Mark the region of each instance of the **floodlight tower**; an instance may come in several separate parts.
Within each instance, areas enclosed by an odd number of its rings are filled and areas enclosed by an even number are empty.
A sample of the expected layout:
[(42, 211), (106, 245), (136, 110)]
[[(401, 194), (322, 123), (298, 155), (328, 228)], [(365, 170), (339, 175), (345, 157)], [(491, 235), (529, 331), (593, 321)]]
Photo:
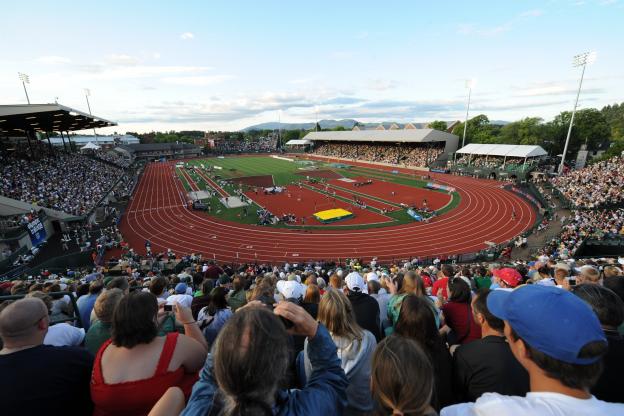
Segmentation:
[(563, 172), (565, 159), (568, 147), (574, 120), (575, 114), (577, 107), (580, 94), (585, 71), (586, 65), (594, 62), (596, 58), (596, 52), (585, 52), (578, 55), (574, 56), (573, 61), (573, 67), (582, 67), (582, 71), (578, 89), (576, 98), (568, 130), (561, 161), (558, 172), (560, 176)]
[(475, 84), (476, 84), (476, 80), (472, 79), (470, 80), (466, 80), (466, 86), (469, 90), (467, 107), (465, 120), (464, 127), (462, 142), (462, 147), (466, 146), (465, 145), (465, 141), (467, 129), (468, 116), (469, 112), (471, 96), (471, 91)]
[(26, 84), (29, 84), (29, 77), (28, 75), (24, 73), (18, 72), (19, 79), (20, 79), (23, 85), (24, 90), (27, 100), (28, 104), (30, 104), (30, 102), (26, 86)]
[[(86, 88), (84, 90), (86, 101), (88, 106), (89, 114), (92, 115), (89, 99), (90, 93), (91, 95), (90, 89)], [(96, 142), (96, 145), (99, 141), (98, 140), (98, 137), (94, 126), (93, 130)]]

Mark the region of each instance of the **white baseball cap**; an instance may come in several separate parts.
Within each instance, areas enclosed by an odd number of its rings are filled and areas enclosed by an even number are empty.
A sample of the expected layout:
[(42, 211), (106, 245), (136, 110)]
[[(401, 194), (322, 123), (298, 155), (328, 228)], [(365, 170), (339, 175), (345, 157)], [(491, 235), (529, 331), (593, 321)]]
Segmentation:
[(287, 281), (283, 280), (278, 281), (276, 286), (279, 293), (286, 299), (299, 299), (303, 297), (305, 293), (305, 286), (295, 280)]
[(351, 272), (345, 277), (345, 282), (349, 290), (357, 292), (367, 293), (367, 286), (362, 277), (358, 272)]
[(371, 281), (374, 280), (379, 281), (379, 277), (375, 272), (371, 272), (367, 274), (367, 281)]

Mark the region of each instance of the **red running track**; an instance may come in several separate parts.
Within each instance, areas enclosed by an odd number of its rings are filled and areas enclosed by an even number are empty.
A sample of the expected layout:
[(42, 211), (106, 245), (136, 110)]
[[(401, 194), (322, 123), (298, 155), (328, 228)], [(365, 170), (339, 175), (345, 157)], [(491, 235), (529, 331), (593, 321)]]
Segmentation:
[[(155, 252), (170, 248), (179, 254), (195, 252), (221, 261), (246, 262), (272, 262), (345, 259), (351, 257), (363, 258), (366, 262), (375, 256), (382, 262), (418, 257), (443, 256), (475, 252), (487, 248), (486, 241), (500, 243), (508, 241), (529, 228), (535, 222), (536, 214), (528, 202), (501, 188), (501, 182), (441, 174), (434, 175), (437, 181), (455, 187), (462, 199), (458, 207), (426, 224), (417, 222), (375, 229), (355, 230), (326, 230), (302, 231), (241, 224), (220, 220), (184, 207), (186, 197), (180, 181), (174, 178), (174, 162), (148, 164), (121, 224), (121, 229), (130, 246), (140, 253), (145, 253), (144, 240), (149, 239)], [(516, 221), (511, 218), (514, 206), (517, 216)], [(376, 168), (380, 166), (367, 165)]]

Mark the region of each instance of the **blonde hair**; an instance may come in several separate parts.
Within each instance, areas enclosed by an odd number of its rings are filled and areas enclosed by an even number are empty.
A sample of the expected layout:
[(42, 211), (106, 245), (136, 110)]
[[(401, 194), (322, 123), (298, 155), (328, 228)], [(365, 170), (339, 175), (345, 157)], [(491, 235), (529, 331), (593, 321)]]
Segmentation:
[(335, 336), (345, 337), (352, 340), (355, 339), (361, 341), (363, 337), (363, 329), (357, 324), (351, 302), (344, 293), (338, 290), (330, 290), (325, 293), (320, 302), (318, 313), (318, 321), (321, 323)]
[(329, 279), (329, 286), (334, 288), (337, 289), (342, 289), (343, 281), (342, 283), (342, 278), (336, 274), (332, 274)]

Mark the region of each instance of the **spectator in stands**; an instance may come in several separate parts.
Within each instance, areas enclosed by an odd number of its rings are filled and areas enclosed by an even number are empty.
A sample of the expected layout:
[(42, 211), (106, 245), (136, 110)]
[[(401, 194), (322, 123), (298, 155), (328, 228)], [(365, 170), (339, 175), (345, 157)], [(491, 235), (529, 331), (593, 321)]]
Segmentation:
[(598, 318), (608, 342), (608, 351), (603, 360), (604, 366), (603, 372), (591, 391), (598, 399), (606, 401), (624, 403), (624, 398), (620, 386), (621, 376), (624, 372), (624, 337), (616, 330), (624, 321), (624, 303), (620, 297), (609, 289), (595, 284), (586, 283), (572, 288), (572, 293), (588, 303)]
[(179, 304), (174, 305), (177, 320), (184, 325), (185, 334), (181, 335), (176, 332), (169, 333), (164, 337), (159, 337), (157, 324), (158, 304), (156, 299), (151, 293), (135, 291), (123, 297), (115, 308), (111, 331), (111, 339), (103, 344), (96, 357), (91, 384), (91, 393), (95, 406), (95, 415), (122, 414), (146, 414), (170, 386), (180, 386), (187, 395), (190, 391), (191, 385), (196, 378), (195, 373), (200, 369), (207, 350), (206, 342), (189, 309)]
[(496, 279), (497, 284), (499, 288), (508, 289), (514, 288), (521, 284), (523, 280), (522, 276), (516, 269), (510, 268), (504, 268), (500, 269), (495, 269), (491, 272)]
[(397, 336), (392, 336), (385, 339), (378, 345), (373, 357), (371, 380), (371, 389), (375, 400), (380, 407), (384, 415), (403, 415), (434, 416), (438, 414), (430, 405), (434, 387), (434, 372), (429, 359), (418, 344), (413, 339)]
[(43, 344), (49, 325), (49, 310), (40, 298), (24, 298), (8, 305), (0, 313), (0, 335), (4, 344), (0, 354), (0, 385), (2, 414), (7, 416), (20, 415), (68, 414), (85, 415), (91, 414), (93, 406), (88, 388), (94, 358), (84, 349), (72, 347), (57, 347)]
[[(418, 296), (427, 297), (426, 291), (423, 280), (419, 275), (412, 271), (408, 271), (403, 277), (400, 288), (398, 288), (394, 281), (388, 277), (384, 279), (391, 296), (388, 303), (387, 310), (387, 315), (390, 320), (390, 326), (385, 329), (386, 335), (390, 335), (392, 332), (399, 318), (402, 302), (405, 297), (411, 294)], [(434, 313), (434, 323), (439, 327), (439, 320), (437, 310)], [(431, 306), (435, 308), (432, 302)]]
[(193, 297), (187, 293), (188, 286), (184, 283), (178, 283), (175, 287), (175, 293), (167, 298), (167, 303), (170, 304), (178, 303), (186, 308), (190, 309), (193, 301)]
[(401, 305), (399, 318), (395, 330), (396, 335), (412, 339), (426, 352), (434, 371), (434, 390), (430, 404), (437, 410), (454, 403), (452, 384), (452, 369), (451, 356), (440, 335), (434, 319), (434, 309), (431, 303), (426, 298), (409, 293), (404, 299)]
[[(304, 309), (291, 302), (281, 302), (275, 309), (273, 313), (259, 302), (254, 302), (238, 310), (223, 329), (206, 361), (199, 380), (194, 387), (192, 395), (182, 416), (215, 414), (262, 414), (315, 415), (341, 414), (346, 402), (346, 391), (348, 382), (336, 353), (336, 348), (327, 330), (322, 324), (318, 324)], [(307, 337), (307, 351), (313, 370), (306, 387), (301, 390), (279, 390), (279, 383), (284, 379), (288, 366), (288, 335), (284, 326), (275, 315), (280, 316), (292, 322), (294, 326), (288, 332)], [(182, 397), (179, 391), (170, 395), (179, 409)], [(166, 412), (171, 402), (161, 403)], [(218, 394), (223, 401), (216, 400)], [(152, 413), (156, 416), (166, 413)]]
[(446, 265), (442, 265), (440, 272), (438, 274), (438, 280), (435, 281), (432, 288), (432, 295), (437, 296), (440, 291), (443, 300), (448, 300), (448, 283), (450, 278), (453, 277), (454, 273), (453, 267), (445, 264)]
[(366, 284), (360, 274), (356, 272), (350, 272), (345, 279), (347, 296), (352, 304), (357, 323), (362, 328), (371, 332), (378, 342), (381, 338), (381, 332), (379, 311), (377, 301), (366, 293), (367, 288)]
[(492, 277), (488, 276), (487, 270), (484, 266), (480, 266), (476, 268), (476, 270), (475, 275), (473, 279), (475, 283), (477, 289), (482, 288), (488, 288), (490, 287), (492, 283), (491, 278)]
[(199, 311), (197, 320), (209, 346), (212, 345), (218, 334), (227, 321), (232, 315), (232, 311), (228, 306), (225, 294), (225, 289), (221, 287), (217, 287), (211, 291), (209, 304)]
[(514, 357), (504, 335), (504, 322), (493, 315), (487, 308), (487, 298), (491, 291), (485, 287), (477, 291), (472, 302), (472, 308), (475, 322), (481, 327), (482, 339), (458, 347), (454, 353), (454, 390), (455, 396), (459, 402), (476, 401), (483, 393), (492, 392), (509, 395), (523, 396), (529, 391), (529, 381), (527, 372)]
[[(85, 338), (85, 330), (82, 328), (78, 328), (66, 322), (60, 322), (53, 325), (50, 325), (44, 339), (44, 345), (49, 345), (61, 347), (64, 346), (80, 346)], [(28, 297), (34, 297), (42, 300), (48, 309), (48, 312), (51, 316), (52, 302), (51, 297), (46, 293), (39, 291), (29, 292)]]
[(216, 265), (214, 261), (210, 261), (206, 270), (204, 273), (204, 278), (207, 279), (212, 279), (216, 281), (224, 272), (222, 268), (217, 265)]
[(380, 315), (380, 320), (382, 328), (389, 326), (388, 315), (388, 304), (390, 300), (390, 295), (384, 290), (382, 290), (380, 282), (377, 280), (370, 280), (370, 278), (367, 282), (367, 286), (369, 295), (374, 298), (377, 302), (379, 307)]
[(167, 300), (169, 294), (167, 291), (168, 282), (166, 278), (162, 276), (158, 276), (151, 279), (149, 287), (149, 291), (153, 294), (159, 299)]
[(90, 316), (97, 298), (100, 294), (104, 287), (102, 281), (98, 280), (94, 280), (89, 285), (89, 293), (78, 298), (77, 303), (78, 310), (81, 318), (83, 328), (88, 331), (90, 324)]
[(191, 309), (193, 316), (193, 318), (197, 320), (197, 318), (199, 311), (210, 303), (210, 294), (214, 287), (214, 281), (210, 279), (204, 279), (201, 285), (201, 296), (194, 296), (191, 305)]
[(227, 302), (232, 311), (235, 312), (239, 308), (246, 304), (246, 291), (244, 290), (245, 282), (243, 277), (238, 276), (233, 279), (232, 284), (232, 291), (228, 292)]
[[(345, 414), (365, 414), (373, 410), (373, 403), (369, 388), (371, 371), (371, 362), (376, 343), (374, 335), (370, 332), (360, 327), (356, 321), (352, 304), (346, 296), (339, 291), (331, 291), (325, 294), (319, 305), (318, 321), (327, 328), (337, 348), (342, 367), (349, 381), (349, 385), (347, 389), (347, 396), (348, 404), (345, 410)], [(309, 356), (307, 343), (304, 347), (304, 358), (306, 379), (310, 379), (313, 369)]]
[(108, 290), (115, 288), (117, 288), (123, 291), (125, 295), (129, 293), (129, 283), (126, 277), (118, 276), (116, 277), (115, 277), (106, 284), (107, 291)]
[(111, 328), (114, 310), (121, 299), (124, 295), (120, 289), (115, 288), (103, 292), (97, 299), (94, 306), (94, 311), (97, 318), (94, 323), (90, 327), (86, 334), (85, 341), (85, 347), (95, 356), (102, 345), (111, 337)]
[(488, 296), (487, 307), (493, 315), (505, 321), (505, 333), (513, 354), (529, 374), (531, 391), (524, 397), (502, 395), (497, 393), (485, 393), (474, 403), (465, 403), (443, 409), (440, 416), (467, 415), (607, 415), (624, 414), (624, 405), (608, 403), (597, 399), (589, 392), (599, 378), (602, 368), (601, 360), (609, 347), (598, 320), (590, 308), (582, 301), (567, 291), (538, 285), (527, 285), (510, 292), (501, 290), (494, 291)]
[(445, 322), (445, 326), (440, 331), (445, 334), (449, 345), (466, 344), (481, 338), (481, 328), (474, 322), (471, 304), (471, 292), (470, 287), (462, 277), (451, 278), (448, 285), (450, 293), (449, 301), (441, 307)]
[(576, 279), (577, 281), (577, 286), (584, 283), (589, 284), (600, 284), (600, 277), (601, 279), (600, 273), (596, 268), (590, 265), (585, 265), (580, 268), (580, 272)]
[(315, 284), (308, 284), (301, 306), (315, 319), (317, 318), (318, 314), (318, 310), (321, 297), (319, 287)]

